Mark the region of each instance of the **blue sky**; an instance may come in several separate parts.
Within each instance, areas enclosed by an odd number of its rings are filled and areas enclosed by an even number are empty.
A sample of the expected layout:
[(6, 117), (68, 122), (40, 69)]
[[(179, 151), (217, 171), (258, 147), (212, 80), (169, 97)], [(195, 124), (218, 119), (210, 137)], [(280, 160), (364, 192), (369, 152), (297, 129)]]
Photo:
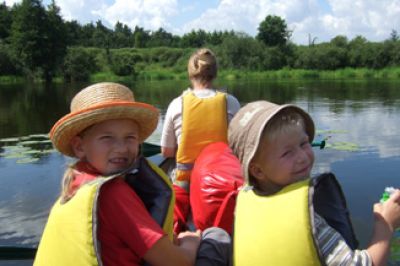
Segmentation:
[[(252, 36), (257, 35), (257, 28), (262, 20), (268, 15), (277, 15), (286, 20), (289, 29), (293, 31), (292, 41), (298, 44), (307, 44), (309, 37), (316, 38), (316, 43), (328, 41), (338, 35), (344, 35), (351, 39), (358, 35), (362, 35), (371, 41), (381, 41), (389, 38), (392, 29), (400, 31), (400, 0), (287, 0), (283, 1), (271, 0), (204, 0), (200, 1), (178, 0), (56, 0), (57, 5), (61, 7), (61, 12), (65, 20), (76, 20), (83, 24), (100, 20), (111, 29), (118, 20), (132, 28), (137, 25), (147, 30), (156, 30), (161, 27), (169, 32), (180, 35), (198, 29), (203, 29), (207, 31), (220, 30), (232, 30), (244, 32)], [(6, 0), (6, 4), (10, 5), (21, 0)], [(43, 4), (48, 4), (50, 0), (44, 0)]]

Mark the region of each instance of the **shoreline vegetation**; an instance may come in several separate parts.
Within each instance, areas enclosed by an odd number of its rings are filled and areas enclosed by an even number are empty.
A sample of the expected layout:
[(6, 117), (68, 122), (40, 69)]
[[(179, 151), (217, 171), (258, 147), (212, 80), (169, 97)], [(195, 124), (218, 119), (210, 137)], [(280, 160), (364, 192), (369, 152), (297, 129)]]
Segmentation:
[(265, 17), (258, 26), (256, 37), (233, 30), (207, 32), (201, 29), (191, 31), (180, 36), (171, 33), (162, 28), (155, 30), (147, 30), (137, 25), (133, 28), (120, 22), (116, 22), (113, 29), (107, 27), (100, 21), (82, 25), (77, 21), (67, 21), (62, 18), (59, 7), (53, 2), (47, 6), (43, 6), (43, 0), (23, 0), (10, 7), (4, 3), (0, 5), (0, 73), (0, 83), (11, 83), (27, 81), (36, 82), (81, 82), (155, 80), (176, 80), (187, 79), (186, 65), (191, 54), (200, 47), (210, 48), (217, 56), (219, 68), (219, 79), (224, 80), (259, 79), (287, 80), (310, 79), (314, 80), (363, 79), (400, 79), (400, 36), (394, 28), (386, 39), (379, 42), (370, 41), (360, 35), (350, 39), (343, 35), (337, 35), (329, 41), (318, 43), (318, 37), (310, 33), (308, 37), (308, 44), (296, 44), (291, 41), (292, 32), (284, 19), (272, 14)]
[[(287, 81), (290, 80), (384, 80), (400, 80), (400, 67), (387, 67), (380, 70), (363, 68), (348, 68), (333, 70), (318, 70), (296, 69), (290, 69), (286, 68), (278, 70), (257, 71), (245, 70), (219, 70), (218, 79), (223, 80), (244, 80), (242, 79)], [(90, 82), (99, 82), (106, 81), (119, 82), (127, 81), (125, 82), (138, 81), (183, 80), (187, 80), (187, 71), (178, 72), (172, 69), (156, 69), (152, 70), (141, 71), (134, 76), (130, 75), (122, 76), (117, 75), (111, 71), (102, 71), (91, 74), (89, 78)], [(0, 77), (0, 83), (5, 84), (21, 83), (27, 80), (24, 76), (4, 75)], [(61, 83), (65, 82), (62, 77), (56, 77), (52, 82)], [(40, 83), (45, 81), (35, 79), (35, 81)]]

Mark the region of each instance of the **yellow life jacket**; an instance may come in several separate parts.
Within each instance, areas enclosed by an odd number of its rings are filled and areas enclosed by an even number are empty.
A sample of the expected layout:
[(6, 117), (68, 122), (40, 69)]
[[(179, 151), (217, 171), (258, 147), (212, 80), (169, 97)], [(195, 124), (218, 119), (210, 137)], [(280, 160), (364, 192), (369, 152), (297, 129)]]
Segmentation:
[(206, 98), (200, 98), (195, 96), (193, 92), (187, 92), (182, 97), (183, 101), (182, 106), (182, 131), (176, 157), (177, 166), (176, 177), (177, 181), (189, 181), (191, 172), (196, 158), (204, 147), (213, 142), (217, 142), (221, 141), (227, 143), (227, 136), (228, 120), (227, 109), (226, 94), (218, 91), (214, 97)]
[(234, 235), (234, 266), (251, 265), (321, 265), (321, 253), (316, 243), (316, 238), (313, 221), (314, 211), (323, 217), (327, 223), (341, 234), (351, 248), (355, 249), (358, 244), (353, 231), (343, 193), (334, 175), (330, 174), (325, 174), (315, 178), (302, 181), (292, 184), (284, 188), (276, 194), (265, 196), (257, 195), (251, 187), (246, 187), (240, 191), (237, 200), (235, 212)]
[[(113, 179), (124, 176), (127, 183), (132, 187), (142, 200), (146, 206), (153, 205), (152, 210), (148, 209), (152, 217), (155, 210), (155, 219), (158, 223), (160, 216), (163, 220), (161, 225), (163, 229), (169, 236), (172, 241), (173, 234), (173, 214), (174, 196), (172, 186), (169, 179), (163, 171), (155, 165), (141, 157), (138, 169), (125, 173), (103, 178), (98, 178), (81, 186), (73, 197), (67, 202), (62, 204), (59, 199), (55, 204), (52, 209), (38, 248), (34, 263), (35, 266), (47, 266), (52, 265), (63, 266), (78, 265), (82, 266), (93, 265), (102, 265), (101, 256), (97, 234), (98, 218), (98, 199), (101, 186)], [(140, 189), (137, 189), (138, 184), (144, 190), (150, 191), (153, 195), (141, 193)], [(154, 188), (161, 188), (162, 193), (157, 194), (157, 191), (153, 191)], [(146, 179), (151, 180), (145, 184), (140, 184), (141, 181)], [(143, 186), (147, 186), (151, 182), (151, 187), (143, 188)]]

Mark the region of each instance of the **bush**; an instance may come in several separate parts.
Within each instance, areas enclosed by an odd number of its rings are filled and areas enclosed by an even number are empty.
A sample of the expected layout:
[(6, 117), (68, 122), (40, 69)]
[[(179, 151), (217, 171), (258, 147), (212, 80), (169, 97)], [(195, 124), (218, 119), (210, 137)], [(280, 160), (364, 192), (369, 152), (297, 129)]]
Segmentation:
[(0, 75), (14, 75), (18, 74), (17, 66), (15, 62), (13, 61), (12, 56), (10, 52), (11, 50), (8, 45), (4, 45), (0, 44)]
[(94, 55), (89, 53), (86, 49), (80, 47), (68, 48), (67, 54), (64, 60), (63, 69), (63, 73), (65, 81), (69, 82), (74, 81), (88, 81), (90, 77), (90, 74), (95, 72), (98, 68), (96, 65)]
[(132, 76), (136, 76), (135, 65), (141, 59), (139, 55), (133, 53), (125, 52), (120, 52), (118, 53), (112, 53), (111, 58), (111, 69), (113, 73), (119, 76), (126, 76), (130, 75)]

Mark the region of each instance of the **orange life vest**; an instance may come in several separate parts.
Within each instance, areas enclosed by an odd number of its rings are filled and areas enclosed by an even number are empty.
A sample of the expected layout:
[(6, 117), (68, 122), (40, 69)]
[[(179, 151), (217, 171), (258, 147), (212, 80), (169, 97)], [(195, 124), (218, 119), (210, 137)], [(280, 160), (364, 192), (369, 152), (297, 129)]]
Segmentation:
[(181, 99), (183, 100), (182, 107), (182, 130), (180, 142), (178, 145), (177, 155), (176, 159), (177, 163), (176, 179), (179, 181), (189, 181), (192, 168), (197, 157), (204, 147), (213, 142), (227, 142), (227, 132), (228, 124), (227, 107), (226, 94), (218, 91), (215, 96), (208, 98), (199, 98), (195, 96), (193, 92), (186, 92)]

